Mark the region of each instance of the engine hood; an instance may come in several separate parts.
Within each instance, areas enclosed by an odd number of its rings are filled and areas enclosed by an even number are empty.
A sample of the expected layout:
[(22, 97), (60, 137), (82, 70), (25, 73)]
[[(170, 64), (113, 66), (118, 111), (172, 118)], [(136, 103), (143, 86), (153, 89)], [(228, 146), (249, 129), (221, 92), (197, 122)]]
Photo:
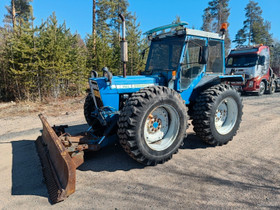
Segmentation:
[(158, 75), (139, 75), (135, 76), (128, 76), (124, 78), (125, 77), (119, 76), (113, 76), (111, 83), (106, 80), (108, 79), (104, 77), (96, 78), (92, 78), (89, 80), (95, 80), (99, 86), (99, 90), (105, 93), (128, 93), (135, 92), (142, 88), (155, 85), (164, 85), (165, 82), (163, 77), (161, 77)]
[(112, 77), (112, 81), (110, 83), (106, 77), (94, 78), (90, 78), (89, 84), (90, 84), (94, 96), (99, 98), (104, 103), (102, 104), (106, 107), (111, 107), (115, 110), (119, 110), (119, 106), (120, 94), (132, 93), (136, 92), (145, 87), (157, 85), (165, 85), (165, 79), (159, 75), (141, 75), (137, 76), (128, 76), (125, 78), (121, 76), (116, 76)]

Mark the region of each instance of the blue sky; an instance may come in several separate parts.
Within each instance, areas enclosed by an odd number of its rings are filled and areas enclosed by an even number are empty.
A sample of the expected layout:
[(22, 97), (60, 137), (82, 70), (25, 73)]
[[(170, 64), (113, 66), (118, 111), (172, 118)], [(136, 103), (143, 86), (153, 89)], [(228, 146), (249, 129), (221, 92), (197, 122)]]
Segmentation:
[[(170, 23), (175, 19), (176, 15), (180, 16), (182, 21), (187, 21), (191, 27), (200, 28), (202, 24), (202, 18), (203, 10), (207, 7), (209, 0), (129, 0), (129, 10), (133, 13), (135, 12), (140, 24), (140, 29), (144, 32), (152, 28)], [(34, 10), (34, 15), (36, 18), (35, 23), (39, 24), (55, 11), (60, 24), (65, 20), (67, 25), (72, 30), (70, 31), (80, 33), (83, 38), (85, 38), (86, 34), (91, 32), (92, 28), (91, 24), (92, 18), (92, 0), (36, 0), (32, 3)], [(280, 0), (256, 0), (262, 8), (264, 19), (271, 21), (272, 25), (271, 33), (273, 33), (274, 38), (280, 39), (280, 10), (279, 12), (280, 4)], [(230, 25), (229, 31), (232, 39), (234, 39), (236, 33), (242, 26), (245, 16), (244, 9), (249, 0), (231, 0), (230, 3), (231, 14), (229, 19)], [(9, 4), (11, 0), (0, 0), (0, 25), (3, 25), (2, 20), (6, 12), (5, 5)]]

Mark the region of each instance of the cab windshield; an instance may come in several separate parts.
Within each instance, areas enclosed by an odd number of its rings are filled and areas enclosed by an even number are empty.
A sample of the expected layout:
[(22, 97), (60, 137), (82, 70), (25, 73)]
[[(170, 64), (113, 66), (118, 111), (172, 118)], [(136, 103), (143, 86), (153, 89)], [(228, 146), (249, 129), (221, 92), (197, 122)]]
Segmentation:
[(179, 64), (182, 49), (184, 44), (185, 38), (185, 36), (174, 36), (156, 40), (156, 39), (153, 40), (150, 47), (149, 54), (146, 67), (146, 71), (149, 72), (163, 70), (167, 71), (171, 71), (176, 70)]
[(246, 54), (248, 55), (241, 55), (229, 56), (227, 60), (226, 67), (252, 67), (256, 65), (257, 64), (258, 56), (256, 54), (250, 55)]

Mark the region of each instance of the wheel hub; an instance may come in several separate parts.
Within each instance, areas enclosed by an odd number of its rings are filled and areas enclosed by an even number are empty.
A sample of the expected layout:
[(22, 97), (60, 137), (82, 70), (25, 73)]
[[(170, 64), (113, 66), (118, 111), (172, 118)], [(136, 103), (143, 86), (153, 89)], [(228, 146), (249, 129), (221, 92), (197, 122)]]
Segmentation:
[(218, 132), (219, 133), (223, 135), (224, 135), (230, 132), (233, 128), (236, 122), (237, 118), (238, 109), (236, 101), (233, 98), (229, 97), (228, 97), (221, 102), (216, 110), (215, 115), (215, 126)]
[(158, 131), (162, 128), (162, 120), (156, 116), (155, 116), (151, 118), (150, 119), (147, 126), (149, 127), (147, 128), (149, 133), (152, 134), (156, 133)]
[(159, 143), (159, 141), (163, 139), (167, 133), (170, 125), (169, 126), (169, 121), (168, 112), (165, 108), (161, 107), (159, 107), (155, 109), (148, 117), (145, 124), (145, 137), (146, 141), (153, 144), (155, 143)]
[(165, 150), (167, 148), (175, 141), (179, 132), (179, 124), (180, 120), (179, 115), (176, 109), (169, 105), (165, 104), (157, 107), (152, 110), (146, 119), (143, 131), (144, 139), (148, 147), (149, 147), (154, 150), (159, 151)]
[(223, 101), (220, 105), (216, 111), (215, 122), (217, 126), (222, 126), (225, 121), (226, 121), (227, 115), (227, 101)]

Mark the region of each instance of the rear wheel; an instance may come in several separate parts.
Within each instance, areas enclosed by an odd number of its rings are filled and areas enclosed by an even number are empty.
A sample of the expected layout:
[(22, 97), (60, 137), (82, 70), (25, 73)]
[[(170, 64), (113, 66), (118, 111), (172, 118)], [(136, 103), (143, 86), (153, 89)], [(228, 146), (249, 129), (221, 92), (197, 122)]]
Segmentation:
[(243, 105), (240, 97), (236, 90), (228, 85), (221, 84), (212, 87), (202, 92), (199, 97), (198, 97), (194, 106), (194, 114), (192, 123), (194, 127), (194, 130), (199, 137), (205, 142), (212, 145), (222, 145), (228, 143), (236, 134), (241, 122)]
[(146, 165), (155, 165), (158, 163), (162, 163), (170, 159), (174, 153), (176, 153), (181, 145), (186, 134), (188, 116), (187, 113), (187, 109), (180, 95), (175, 91), (165, 87), (157, 86), (153, 87), (145, 88), (135, 93), (129, 98), (122, 111), (119, 120), (119, 128), (118, 133), (121, 145), (130, 156), (136, 160)]
[(272, 81), (272, 83), (268, 89), (267, 92), (267, 94), (271, 94), (275, 93), (276, 89), (276, 82), (274, 81)]

